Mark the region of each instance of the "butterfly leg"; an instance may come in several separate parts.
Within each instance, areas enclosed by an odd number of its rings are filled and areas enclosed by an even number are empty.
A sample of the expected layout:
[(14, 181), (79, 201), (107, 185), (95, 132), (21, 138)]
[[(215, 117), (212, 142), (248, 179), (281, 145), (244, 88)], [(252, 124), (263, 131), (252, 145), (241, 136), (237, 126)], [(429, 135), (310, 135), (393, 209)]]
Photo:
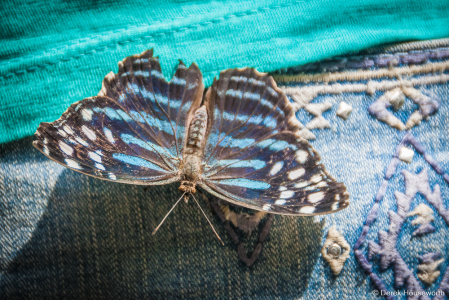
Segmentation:
[(208, 197), (201, 189), (197, 189), (199, 196), (204, 199), (207, 204), (208, 207), (210, 211), (214, 213), (214, 211), (212, 207), (211, 206), (211, 202)]

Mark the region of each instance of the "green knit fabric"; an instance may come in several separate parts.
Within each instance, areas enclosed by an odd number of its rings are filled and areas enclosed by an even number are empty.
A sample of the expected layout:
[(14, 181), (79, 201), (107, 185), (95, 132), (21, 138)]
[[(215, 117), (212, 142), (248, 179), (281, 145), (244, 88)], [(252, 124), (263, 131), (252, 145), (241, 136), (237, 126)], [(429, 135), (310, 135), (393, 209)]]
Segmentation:
[(0, 17), (0, 143), (9, 141), (33, 134), (40, 122), (56, 120), (71, 103), (96, 94), (100, 90), (103, 77), (110, 71), (117, 72), (117, 62), (130, 55), (139, 53), (149, 48), (155, 48), (155, 55), (159, 54), (165, 77), (170, 78), (179, 58), (187, 64), (195, 61), (202, 71), (207, 86), (222, 69), (251, 66), (261, 71), (270, 71), (302, 64), (384, 43), (421, 39), (449, 37), (449, 0), (357, 0), (349, 1), (331, 0), (297, 1), (272, 0), (268, 1), (191, 1), (181, 0), (147, 1), (136, 0), (124, 1), (100, 0), (26, 0), (22, 1), (2, 1)]

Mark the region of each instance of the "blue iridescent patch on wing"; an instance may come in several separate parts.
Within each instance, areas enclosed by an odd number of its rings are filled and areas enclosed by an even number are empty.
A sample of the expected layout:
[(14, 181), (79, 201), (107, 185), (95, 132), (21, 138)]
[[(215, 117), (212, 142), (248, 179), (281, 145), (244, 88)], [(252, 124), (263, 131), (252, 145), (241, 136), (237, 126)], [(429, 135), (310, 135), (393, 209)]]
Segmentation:
[(124, 154), (120, 153), (113, 153), (112, 157), (115, 159), (125, 163), (137, 166), (155, 170), (164, 172), (167, 171), (158, 166), (146, 160), (139, 157)]

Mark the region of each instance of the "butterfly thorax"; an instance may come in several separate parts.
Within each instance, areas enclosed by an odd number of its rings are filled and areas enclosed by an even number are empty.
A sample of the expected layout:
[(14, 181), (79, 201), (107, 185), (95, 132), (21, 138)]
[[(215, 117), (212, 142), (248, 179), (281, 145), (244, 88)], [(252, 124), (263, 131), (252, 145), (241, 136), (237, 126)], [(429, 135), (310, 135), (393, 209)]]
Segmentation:
[(181, 171), (181, 180), (182, 178), (180, 189), (182, 192), (195, 193), (196, 191), (195, 187), (201, 175), (202, 170), (201, 159), (203, 153), (206, 129), (207, 125), (207, 111), (204, 105), (195, 112), (195, 113), (190, 123), (189, 129), (183, 155), (183, 159)]

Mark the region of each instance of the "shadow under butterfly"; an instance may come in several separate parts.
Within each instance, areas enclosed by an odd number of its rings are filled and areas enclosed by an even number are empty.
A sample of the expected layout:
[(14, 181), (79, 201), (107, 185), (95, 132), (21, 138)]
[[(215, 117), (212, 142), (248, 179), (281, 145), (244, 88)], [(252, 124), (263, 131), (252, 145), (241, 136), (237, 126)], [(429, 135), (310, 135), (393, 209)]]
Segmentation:
[[(191, 195), (206, 217), (194, 195), (198, 186), (216, 197), (235, 205), (272, 214), (307, 216), (334, 213), (349, 206), (349, 197), (344, 184), (335, 181), (319, 162), (320, 157), (307, 141), (299, 137), (300, 124), (297, 120), (292, 105), (270, 76), (249, 68), (224, 70), (205, 92), (200, 70), (194, 62), (188, 69), (181, 61), (171, 82), (166, 82), (157, 57), (153, 57), (153, 50), (148, 50), (139, 55), (129, 57), (120, 62), (118, 74), (110, 73), (104, 78), (102, 88), (98, 95), (75, 103), (57, 120), (51, 123), (42, 123), (37, 130), (34, 146), (49, 158), (75, 171), (101, 179), (137, 185), (161, 185), (177, 182), (181, 183), (179, 189), (183, 194), (169, 212), (184, 198), (186, 202)], [(268, 230), (262, 230), (259, 243), (251, 257), (245, 257), (239, 245), (239, 256), (250, 266), (258, 256), (273, 219), (271, 215), (264, 224)], [(216, 202), (212, 202), (211, 206), (220, 218), (224, 221)], [(236, 225), (247, 232), (252, 231), (258, 222), (254, 222), (252, 228)], [(153, 233), (160, 227), (167, 214)], [(232, 232), (228, 230), (236, 243)]]

